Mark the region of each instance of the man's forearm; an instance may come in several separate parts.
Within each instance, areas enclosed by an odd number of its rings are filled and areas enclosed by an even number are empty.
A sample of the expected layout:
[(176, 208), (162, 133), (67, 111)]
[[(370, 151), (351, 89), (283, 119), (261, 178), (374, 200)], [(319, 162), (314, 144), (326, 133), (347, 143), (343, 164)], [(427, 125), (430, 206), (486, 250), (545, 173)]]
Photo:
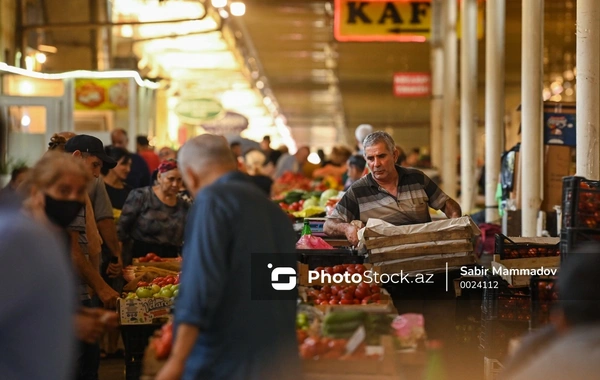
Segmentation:
[(324, 224), (324, 233), (329, 236), (346, 236), (346, 231), (350, 223), (343, 222), (342, 220), (336, 219), (327, 219)]
[(74, 265), (78, 273), (94, 291), (98, 292), (106, 286), (108, 286), (101, 276), (100, 276), (98, 268), (94, 268), (92, 264), (85, 256), (82, 251), (78, 241), (78, 233), (72, 231), (71, 236), (71, 257)]
[(113, 255), (118, 257), (121, 256), (121, 250), (118, 238), (117, 233), (116, 227), (113, 219), (107, 218), (96, 222), (99, 231), (102, 238), (104, 242), (110, 250)]
[(182, 363), (185, 363), (195, 343), (200, 332), (198, 327), (188, 324), (183, 323), (178, 326), (176, 333), (176, 336), (171, 356), (171, 358), (178, 361)]

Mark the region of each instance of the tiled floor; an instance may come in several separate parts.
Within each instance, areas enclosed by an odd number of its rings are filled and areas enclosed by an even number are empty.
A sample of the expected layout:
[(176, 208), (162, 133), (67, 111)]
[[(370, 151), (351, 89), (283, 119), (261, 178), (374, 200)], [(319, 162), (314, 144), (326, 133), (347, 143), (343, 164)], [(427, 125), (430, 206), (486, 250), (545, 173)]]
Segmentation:
[(124, 367), (124, 359), (107, 359), (105, 360), (101, 360), (100, 365), (99, 376), (99, 380), (125, 380)]

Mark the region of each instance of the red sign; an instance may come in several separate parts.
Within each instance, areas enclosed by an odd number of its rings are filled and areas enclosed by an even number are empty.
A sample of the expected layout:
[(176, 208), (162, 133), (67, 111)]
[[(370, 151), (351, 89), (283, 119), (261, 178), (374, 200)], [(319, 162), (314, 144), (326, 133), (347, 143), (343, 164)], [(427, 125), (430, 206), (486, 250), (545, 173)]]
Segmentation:
[(393, 83), (394, 89), (394, 95), (397, 97), (422, 97), (429, 96), (431, 92), (431, 76), (429, 73), (421, 72), (413, 72), (409, 73), (394, 73)]

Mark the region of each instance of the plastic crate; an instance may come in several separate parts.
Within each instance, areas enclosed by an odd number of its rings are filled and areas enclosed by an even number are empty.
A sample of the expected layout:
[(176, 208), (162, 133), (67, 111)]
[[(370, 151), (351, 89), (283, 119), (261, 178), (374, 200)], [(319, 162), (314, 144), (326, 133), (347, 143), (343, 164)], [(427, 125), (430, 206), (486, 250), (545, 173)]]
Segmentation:
[(484, 380), (497, 380), (504, 367), (499, 360), (491, 358), (484, 357)]
[(484, 276), (484, 283), (498, 283), (498, 287), (489, 287), (484, 289), (482, 304), (482, 320), (490, 320), (495, 319), (503, 321), (508, 321), (525, 322), (529, 321), (531, 315), (530, 306), (530, 297), (528, 288), (511, 288), (508, 283), (499, 276)]
[(530, 281), (531, 307), (530, 329), (535, 329), (549, 323), (551, 309), (558, 299), (558, 296), (556, 284), (556, 277), (547, 277), (533, 276)]
[(155, 331), (161, 328), (161, 325), (155, 324), (151, 325), (127, 325), (121, 326), (121, 330), (125, 351), (125, 380), (138, 380), (141, 375), (142, 363), (144, 352), (149, 343), (149, 339), (153, 336)]
[(481, 333), (479, 338), (480, 348), (485, 357), (504, 359), (508, 353), (509, 344), (512, 339), (520, 337), (530, 332), (528, 323), (518, 322), (502, 321), (495, 319), (491, 320), (481, 320)]
[(501, 260), (525, 258), (546, 257), (560, 256), (560, 244), (548, 244), (517, 242), (502, 234), (497, 234), (495, 238), (495, 253), (500, 255)]
[(562, 228), (600, 228), (600, 181), (596, 181), (588, 180), (582, 177), (563, 177), (563, 184), (562, 207)]
[(571, 228), (563, 228), (561, 231), (560, 243), (562, 255), (561, 257), (561, 261), (565, 260), (572, 252), (578, 248), (583, 244), (587, 242), (600, 241), (600, 229), (593, 229)]
[(309, 269), (314, 269), (318, 267), (329, 267), (342, 264), (360, 264), (364, 263), (364, 256), (359, 256), (356, 250), (353, 250), (349, 248), (340, 248), (342, 249), (324, 250), (317, 250), (297, 249), (296, 252), (298, 261), (309, 266)]

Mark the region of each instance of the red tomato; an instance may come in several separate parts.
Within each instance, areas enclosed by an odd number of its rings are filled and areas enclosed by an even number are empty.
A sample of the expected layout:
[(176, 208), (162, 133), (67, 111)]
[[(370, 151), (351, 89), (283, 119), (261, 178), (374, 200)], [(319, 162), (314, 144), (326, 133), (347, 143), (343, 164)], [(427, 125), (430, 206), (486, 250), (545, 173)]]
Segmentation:
[(301, 199), (303, 200), (301, 200), (297, 203), (301, 206), (303, 206), (305, 202), (305, 200)]
[(333, 275), (335, 273), (333, 267), (327, 267), (323, 270), (325, 270), (325, 272), (331, 275)]
[(366, 297), (370, 296), (370, 291), (365, 289), (361, 289), (359, 288), (354, 292), (355, 297), (362, 300), (363, 299)]
[(326, 300), (330, 297), (326, 294), (324, 293), (319, 293), (318, 297), (316, 298), (319, 300)]
[(354, 298), (354, 293), (350, 291), (345, 291), (342, 297), (342, 299), (350, 300), (353, 300)]
[(330, 294), (332, 293), (332, 289), (331, 286), (327, 285), (325, 285), (321, 288), (321, 292), (323, 293)]
[(375, 294), (376, 293), (380, 293), (380, 287), (374, 284), (370, 286), (371, 290), (371, 293)]
[(141, 257), (137, 260), (140, 262), (149, 262), (150, 260), (146, 257)]
[(381, 295), (380, 293), (376, 293), (376, 294), (371, 295), (371, 299), (374, 301), (379, 301), (381, 299)]
[(285, 203), (284, 202), (280, 202), (279, 205), (281, 209), (286, 210), (288, 209), (288, 205)]
[(316, 271), (320, 274), (322, 270), (323, 272), (324, 268), (325, 267), (318, 267), (314, 269)]
[(329, 302), (330, 305), (335, 305), (339, 304), (339, 301), (335, 300), (336, 299), (331, 299)]
[(173, 284), (179, 284), (179, 277), (177, 276), (174, 281)]
[(145, 256), (151, 259), (154, 259), (158, 257), (155, 253), (149, 253)]
[(345, 269), (342, 265), (337, 265), (333, 267), (334, 274), (335, 273), (344, 273)]
[(162, 259), (158, 258), (155, 258), (149, 261), (153, 262), (162, 262)]
[(363, 274), (366, 270), (365, 266), (361, 264), (356, 264), (355, 269), (357, 273)]
[(175, 280), (173, 277), (168, 277), (164, 280), (165, 284), (174, 284)]
[(362, 299), (361, 304), (365, 305), (371, 303), (372, 303), (371, 297), (366, 297)]
[(343, 300), (340, 300), (340, 304), (345, 305), (355, 304), (354, 303), (354, 301), (345, 299), (341, 299)]
[(354, 304), (359, 305), (360, 305), (361, 301), (357, 299), (354, 299), (353, 302)]
[(137, 285), (139, 287), (144, 287), (149, 285), (148, 282), (143, 281), (139, 281)]
[(364, 282), (361, 282), (357, 287), (357, 289), (370, 290), (370, 285)]
[(356, 271), (354, 267), (350, 266), (346, 268), (346, 272), (347, 272), (352, 275), (352, 274), (356, 273)]
[(340, 286), (338, 285), (334, 285), (332, 286), (331, 287), (331, 292), (333, 295), (337, 295), (338, 294), (340, 290)]

